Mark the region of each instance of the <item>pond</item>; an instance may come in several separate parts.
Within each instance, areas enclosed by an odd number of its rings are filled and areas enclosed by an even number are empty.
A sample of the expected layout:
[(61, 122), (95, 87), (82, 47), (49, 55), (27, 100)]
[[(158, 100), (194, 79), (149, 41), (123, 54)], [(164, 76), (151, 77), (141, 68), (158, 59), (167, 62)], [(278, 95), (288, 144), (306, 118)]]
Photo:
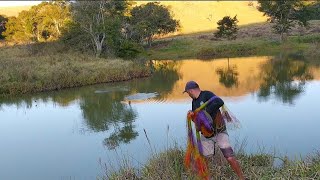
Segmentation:
[(241, 122), (241, 128), (229, 131), (231, 141), (236, 150), (242, 149), (247, 153), (255, 153), (264, 152), (298, 158), (314, 153), (320, 149), (320, 134), (317, 129), (320, 125), (320, 114), (318, 109), (320, 86), (320, 69), (319, 62), (307, 61), (300, 57), (289, 56), (283, 57), (249, 57), (222, 59), (206, 60), (153, 61), (154, 73), (152, 77), (123, 82), (96, 85), (11, 98), (0, 98), (0, 142), (1, 146), (0, 157), (0, 179), (94, 179), (101, 176), (105, 173), (104, 164), (108, 164), (109, 170), (117, 169), (117, 161), (128, 159), (132, 165), (138, 167), (145, 163), (152, 153), (159, 152), (175, 145), (185, 148), (186, 140), (186, 113), (191, 107), (191, 100), (188, 95), (183, 93), (185, 83), (190, 80), (196, 80), (202, 89), (212, 91), (223, 99), (226, 105)]

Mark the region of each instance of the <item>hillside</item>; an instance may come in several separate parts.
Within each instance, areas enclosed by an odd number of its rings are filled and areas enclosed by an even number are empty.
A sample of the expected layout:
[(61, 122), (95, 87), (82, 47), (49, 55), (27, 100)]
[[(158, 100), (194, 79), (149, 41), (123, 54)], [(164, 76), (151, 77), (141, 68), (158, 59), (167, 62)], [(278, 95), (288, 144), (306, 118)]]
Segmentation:
[[(245, 25), (255, 23), (265, 22), (267, 17), (263, 17), (262, 13), (252, 6), (248, 6), (248, 1), (238, 1), (234, 2), (230, 1), (172, 1), (161, 1), (161, 4), (168, 6), (176, 19), (180, 20), (181, 26), (181, 30), (175, 34), (185, 34), (216, 30), (216, 22), (224, 16), (228, 15), (234, 17), (236, 14), (239, 21), (238, 25)], [(15, 7), (0, 7), (0, 13), (9, 16), (15, 16), (23, 10), (27, 10), (32, 6), (19, 6)], [(145, 4), (150, 1), (137, 1), (137, 5)]]
[(12, 16), (17, 16), (19, 13), (20, 12), (24, 10), (28, 10), (33, 6), (14, 6), (12, 7), (0, 7), (0, 13), (1, 15)]
[[(161, 1), (161, 4), (168, 6), (176, 19), (180, 20), (181, 26), (180, 30), (177, 34), (185, 34), (215, 30), (217, 26), (217, 22), (225, 16), (233, 16), (237, 15), (239, 21), (238, 25), (247, 25), (249, 24), (265, 22), (267, 18), (263, 16), (264, 15), (255, 8), (256, 4), (253, 6), (249, 6), (249, 1), (200, 1)], [(137, 6), (138, 5), (147, 3), (149, 1), (141, 1), (137, 2)]]

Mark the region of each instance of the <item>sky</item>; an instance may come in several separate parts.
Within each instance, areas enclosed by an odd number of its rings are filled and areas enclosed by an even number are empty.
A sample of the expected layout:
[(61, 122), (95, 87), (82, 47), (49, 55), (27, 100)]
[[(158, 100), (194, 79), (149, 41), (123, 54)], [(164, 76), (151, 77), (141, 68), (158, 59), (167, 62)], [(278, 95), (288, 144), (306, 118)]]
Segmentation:
[(35, 5), (40, 3), (43, 1), (0, 1), (0, 7), (4, 7), (15, 6), (24, 6)]

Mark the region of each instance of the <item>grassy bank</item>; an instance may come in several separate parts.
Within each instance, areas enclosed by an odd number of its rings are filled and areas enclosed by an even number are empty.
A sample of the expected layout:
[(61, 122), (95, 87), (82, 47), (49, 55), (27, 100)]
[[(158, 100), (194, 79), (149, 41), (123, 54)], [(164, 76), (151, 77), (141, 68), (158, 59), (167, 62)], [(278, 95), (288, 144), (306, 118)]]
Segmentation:
[(86, 55), (76, 52), (66, 51), (62, 45), (51, 43), (53, 44), (39, 45), (22, 45), (7, 47), (1, 47), (0, 52), (0, 69), (1, 73), (0, 80), (0, 96), (8, 96), (20, 94), (60, 89), (107, 82), (121, 81), (150, 75), (149, 69), (143, 65), (132, 61), (126, 61), (119, 59), (114, 59), (96, 58), (90, 55)]
[[(3, 74), (0, 78), (0, 96), (8, 96), (20, 94), (60, 89), (100, 83), (128, 80), (134, 78), (149, 76), (151, 73), (149, 69), (140, 63), (132, 61), (126, 61), (115, 58), (114, 59), (96, 58), (88, 52), (81, 53), (72, 51), (63, 45), (58, 43), (44, 43), (40, 44), (7, 46), (0, 45), (0, 70)], [(182, 59), (196, 58), (201, 59), (209, 59), (225, 57), (231, 57), (269, 55), (274, 55), (288, 51), (295, 51), (297, 55), (301, 55), (301, 52), (309, 59), (318, 59), (320, 54), (318, 50), (320, 47), (320, 21), (311, 21), (309, 29), (294, 29), (288, 38), (286, 43), (279, 43), (277, 34), (272, 33), (271, 25), (266, 23), (244, 26), (239, 28), (238, 39), (233, 41), (221, 40), (214, 38), (213, 32), (206, 32), (184, 35), (161, 39), (154, 42), (154, 45), (146, 51), (143, 58), (152, 59), (173, 59), (177, 60)]]
[(257, 55), (274, 55), (284, 51), (291, 50), (311, 52), (312, 48), (319, 46), (320, 36), (320, 21), (311, 21), (308, 29), (304, 28), (295, 28), (288, 36), (288, 40), (284, 43), (280, 43), (278, 37), (280, 36), (272, 32), (271, 24), (264, 23), (240, 27), (237, 40), (231, 40), (233, 41), (217, 39), (214, 37), (213, 32), (206, 32), (161, 39), (155, 42), (152, 48), (148, 49), (148, 53), (151, 59), (184, 59), (188, 58), (209, 59), (227, 57), (233, 57)]
[[(245, 176), (249, 179), (320, 179), (320, 153), (314, 155), (302, 160), (289, 161), (286, 157), (283, 158), (275, 157), (271, 154), (263, 154), (249, 155), (242, 153), (238, 153), (237, 156), (238, 160), (242, 167)], [(141, 169), (137, 170), (127, 165), (122, 167), (122, 169), (117, 172), (109, 173), (101, 179), (111, 179), (115, 180), (126, 179), (137, 179), (141, 180), (148, 179), (195, 179), (193, 173), (186, 171), (183, 164), (184, 152), (178, 148), (174, 148), (153, 156)], [(209, 159), (209, 166), (211, 179), (237, 179), (237, 178), (229, 165), (219, 151), (215, 156)], [(274, 161), (277, 159), (281, 161), (281, 165), (277, 167), (274, 166)]]

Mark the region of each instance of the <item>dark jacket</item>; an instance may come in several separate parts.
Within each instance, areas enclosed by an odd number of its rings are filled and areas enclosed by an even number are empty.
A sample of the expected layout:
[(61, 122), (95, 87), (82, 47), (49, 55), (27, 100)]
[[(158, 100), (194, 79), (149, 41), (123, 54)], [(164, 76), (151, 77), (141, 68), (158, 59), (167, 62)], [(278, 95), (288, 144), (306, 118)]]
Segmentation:
[[(213, 125), (215, 133), (215, 134), (226, 130), (226, 127), (224, 122), (222, 119), (221, 113), (219, 109), (220, 107), (224, 105), (224, 103), (222, 99), (218, 97), (216, 99), (207, 105), (204, 109), (205, 110), (208, 112), (214, 121), (213, 120)], [(210, 99), (211, 97), (216, 96), (215, 94), (209, 91), (201, 91), (201, 92), (198, 98), (192, 100), (192, 109), (193, 111), (199, 107), (204, 103)]]

